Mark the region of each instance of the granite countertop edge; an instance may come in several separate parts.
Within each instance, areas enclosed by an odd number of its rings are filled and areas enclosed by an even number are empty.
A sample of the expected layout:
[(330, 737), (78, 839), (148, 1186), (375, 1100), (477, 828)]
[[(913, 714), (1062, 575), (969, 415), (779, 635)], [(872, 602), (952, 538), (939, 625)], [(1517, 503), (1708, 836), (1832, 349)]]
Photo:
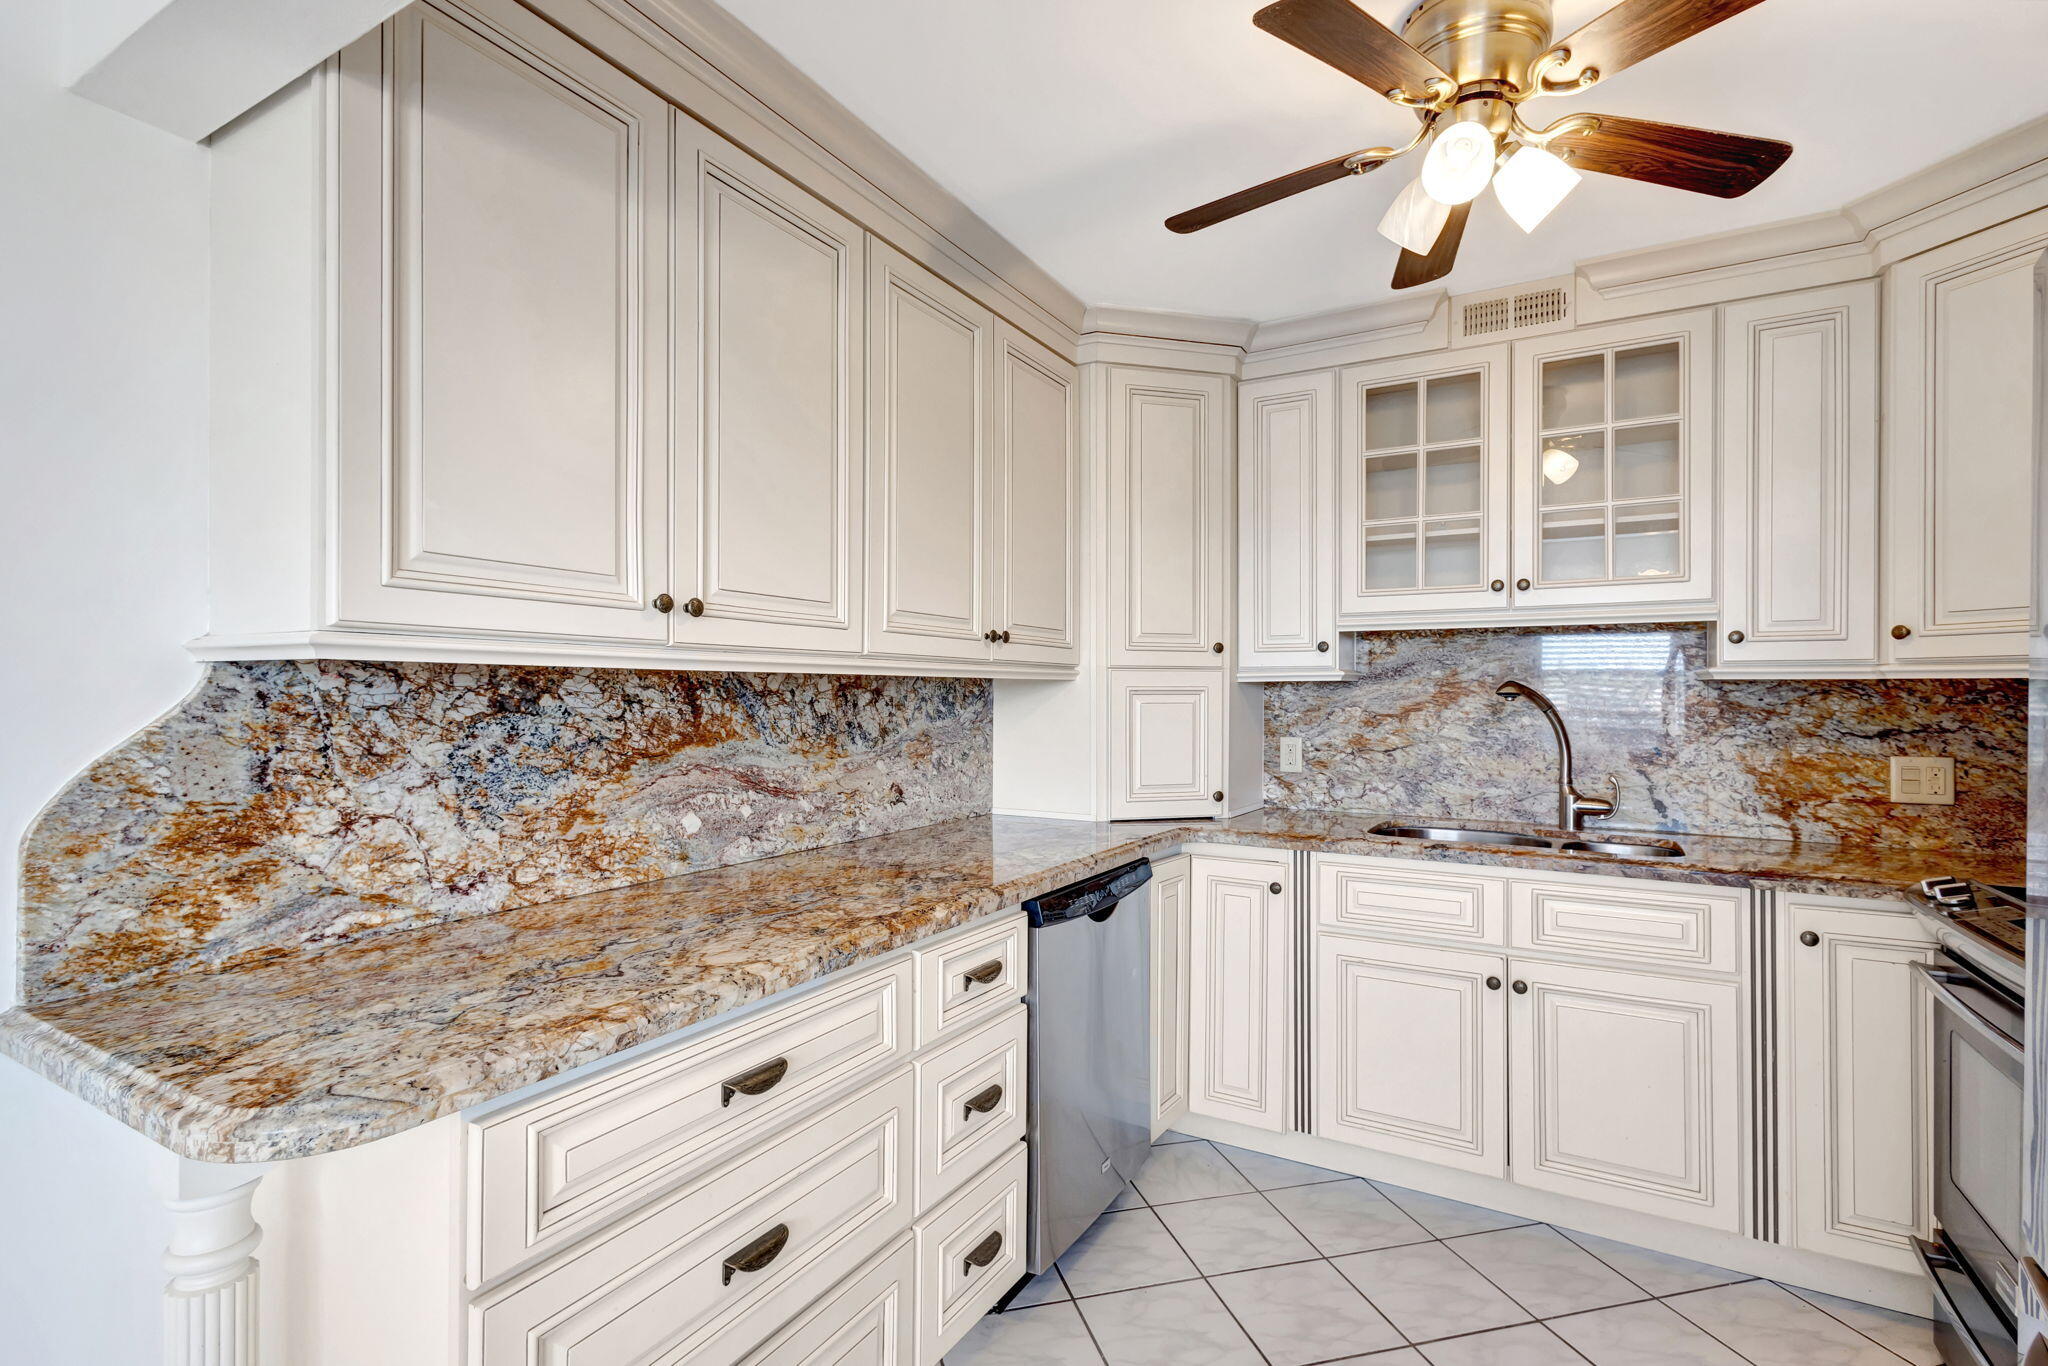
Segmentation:
[[(1366, 833), (1379, 815), (1265, 810), (1224, 821), (1112, 825), (1018, 817), (975, 817), (483, 917), (391, 932), (307, 952), (292, 964), (111, 989), (85, 998), (21, 1005), (0, 1013), (0, 1051), (180, 1156), (224, 1164), (289, 1160), (354, 1147), (478, 1105), (1019, 905), (1020, 901), (1128, 860), (1194, 845), (1234, 845), (1620, 876), (1870, 899), (1897, 895), (1910, 882), (1905, 865), (1997, 878), (2011, 875), (1995, 858), (1930, 850), (1872, 853), (1835, 846), (1683, 835), (1685, 859), (1633, 860), (1403, 840)], [(362, 1030), (372, 1044), (381, 1028), (398, 1041), (387, 1051), (350, 1038), (350, 1020), (329, 1018), (347, 991), (323, 982), (323, 967), (362, 968), (362, 982), (400, 998)], [(432, 954), (466, 965), (498, 950), (472, 989), (427, 1002), (411, 997), (433, 984)], [(806, 888), (768, 911), (691, 908), (689, 901), (731, 902), (762, 886)], [(204, 1030), (213, 991), (246, 1040), (180, 1039), (176, 1026)], [(524, 960), (517, 936), (538, 936), (537, 958), (567, 924), (578, 934), (561, 959)], [(876, 884), (817, 894), (806, 881), (859, 875), (871, 863)], [(987, 863), (985, 882), (945, 866), (953, 849)], [(588, 953), (601, 952), (606, 972), (585, 972)], [(353, 1047), (375, 1063), (326, 1056)], [(849, 917), (841, 905), (865, 901), (869, 907)], [(620, 964), (651, 977), (638, 986)], [(190, 1082), (165, 1073), (191, 1066)], [(613, 995), (586, 984), (613, 980)]]

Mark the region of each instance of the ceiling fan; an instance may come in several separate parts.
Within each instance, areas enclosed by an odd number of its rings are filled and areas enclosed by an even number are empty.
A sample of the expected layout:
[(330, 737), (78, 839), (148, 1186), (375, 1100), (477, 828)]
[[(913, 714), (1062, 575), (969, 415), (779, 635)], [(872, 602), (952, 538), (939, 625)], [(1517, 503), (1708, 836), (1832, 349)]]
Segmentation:
[(1561, 40), (1552, 39), (1552, 0), (1421, 0), (1396, 34), (1347, 0), (1279, 0), (1254, 14), (1254, 24), (1417, 113), (1421, 125), (1408, 144), (1356, 151), (1233, 193), (1165, 220), (1174, 233), (1191, 233), (1311, 188), (1373, 170), (1429, 142), (1417, 180), (1401, 191), (1379, 229), (1403, 248), (1391, 283), (1398, 290), (1440, 279), (1452, 270), (1473, 201), (1491, 182), (1502, 205), (1525, 231), (1533, 230), (1589, 170), (1725, 198), (1741, 196), (1770, 176), (1793, 152), (1785, 142), (1604, 114), (1572, 113), (1540, 129), (1523, 120), (1521, 106), (1531, 99), (1573, 94), (1755, 5), (1761, 0), (1624, 0)]

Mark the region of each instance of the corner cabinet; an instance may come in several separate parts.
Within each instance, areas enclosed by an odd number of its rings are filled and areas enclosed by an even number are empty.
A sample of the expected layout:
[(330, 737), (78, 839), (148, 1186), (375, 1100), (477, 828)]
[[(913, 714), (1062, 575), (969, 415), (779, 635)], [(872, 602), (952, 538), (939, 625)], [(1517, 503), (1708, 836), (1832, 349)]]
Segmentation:
[(1337, 479), (1337, 381), (1328, 372), (1245, 383), (1238, 392), (1238, 488), (1240, 519), (1238, 578), (1240, 631), (1237, 676), (1242, 681), (1315, 681), (1347, 678), (1345, 641), (1339, 636), (1336, 575)]
[(1109, 661), (1112, 666), (1184, 666), (1218, 664), (1225, 648), (1230, 572), (1228, 557), (1231, 464), (1228, 381), (1217, 376), (1114, 365), (1106, 376), (1109, 546)]

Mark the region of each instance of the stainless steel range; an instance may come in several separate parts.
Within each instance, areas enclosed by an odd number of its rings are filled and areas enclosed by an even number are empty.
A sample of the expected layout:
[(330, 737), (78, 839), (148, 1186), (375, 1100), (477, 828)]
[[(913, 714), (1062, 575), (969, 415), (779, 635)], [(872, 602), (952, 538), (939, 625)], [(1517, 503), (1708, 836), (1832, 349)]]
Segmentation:
[(2025, 1029), (2024, 889), (1935, 877), (1921, 883), (1912, 899), (1940, 944), (1941, 962), (1918, 968), (1930, 991), (1934, 1013), (1934, 1241), (1915, 1240), (1924, 1269), (1934, 1290), (1938, 1341), (1947, 1366), (2010, 1366), (2018, 1360), (2016, 1305), (2023, 1246), (2020, 1223), (2024, 1161)]

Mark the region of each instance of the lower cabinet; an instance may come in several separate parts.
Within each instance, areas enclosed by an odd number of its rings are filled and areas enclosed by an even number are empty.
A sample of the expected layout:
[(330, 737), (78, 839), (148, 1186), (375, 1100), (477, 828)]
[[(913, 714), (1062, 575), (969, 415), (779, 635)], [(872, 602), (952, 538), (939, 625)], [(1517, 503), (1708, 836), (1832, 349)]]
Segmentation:
[(1295, 946), (1291, 860), (1197, 856), (1190, 861), (1189, 1111), (1279, 1132), (1292, 1129)]
[(743, 1362), (743, 1366), (912, 1366), (916, 1361), (915, 1284), (918, 1266), (914, 1237), (905, 1235)]
[(1781, 1092), (1797, 1102), (1780, 1106), (1785, 1177), (1784, 1234), (1799, 1247), (1907, 1272), (1916, 1269), (1909, 1237), (1929, 1237), (1931, 1224), (1930, 1006), (1911, 968), (1936, 958), (1934, 943), (1906, 907), (1882, 908), (1828, 899), (1786, 899), (1782, 905), (1779, 1067)]
[(1152, 1109), (1151, 1129), (1154, 1138), (1171, 1128), (1189, 1107), (1189, 1001), (1190, 939), (1189, 908), (1190, 858), (1181, 856), (1156, 862), (1150, 890), (1152, 1042), (1150, 1077)]

